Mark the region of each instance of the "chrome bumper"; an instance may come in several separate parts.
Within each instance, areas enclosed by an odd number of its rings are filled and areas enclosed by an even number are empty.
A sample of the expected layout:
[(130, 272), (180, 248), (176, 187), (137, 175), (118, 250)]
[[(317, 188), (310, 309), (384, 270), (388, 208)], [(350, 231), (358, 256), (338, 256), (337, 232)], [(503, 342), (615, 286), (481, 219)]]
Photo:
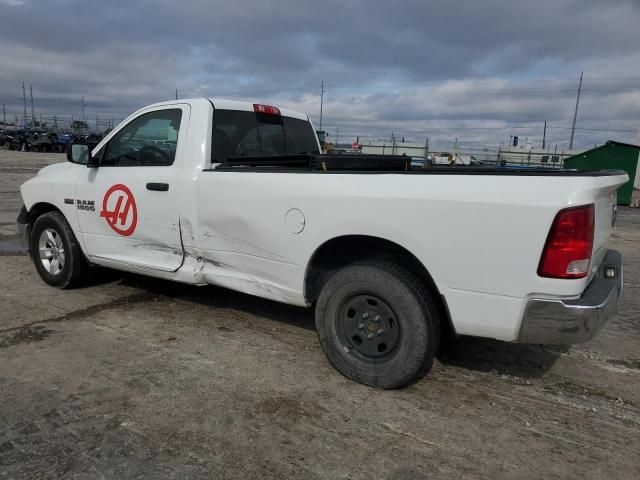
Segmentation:
[(603, 327), (609, 318), (616, 314), (623, 284), (622, 256), (618, 251), (608, 250), (595, 276), (585, 290), (580, 298), (572, 300), (532, 299), (528, 302), (523, 319), (518, 341), (522, 343), (549, 344), (569, 344), (585, 342), (593, 338)]

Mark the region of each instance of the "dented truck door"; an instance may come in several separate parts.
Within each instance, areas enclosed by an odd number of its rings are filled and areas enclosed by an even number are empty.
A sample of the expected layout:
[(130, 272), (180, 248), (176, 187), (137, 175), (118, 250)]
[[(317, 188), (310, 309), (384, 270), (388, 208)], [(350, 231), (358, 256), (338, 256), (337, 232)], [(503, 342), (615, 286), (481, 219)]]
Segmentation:
[(90, 258), (118, 267), (126, 265), (156, 269), (164, 271), (176, 271), (183, 263), (183, 251), (179, 225), (178, 200), (180, 188), (178, 171), (181, 159), (180, 152), (184, 147), (190, 111), (188, 105), (176, 104), (143, 111), (115, 132), (93, 157), (98, 157), (99, 167), (85, 169), (78, 178), (76, 186), (76, 198), (78, 221), (83, 241)]

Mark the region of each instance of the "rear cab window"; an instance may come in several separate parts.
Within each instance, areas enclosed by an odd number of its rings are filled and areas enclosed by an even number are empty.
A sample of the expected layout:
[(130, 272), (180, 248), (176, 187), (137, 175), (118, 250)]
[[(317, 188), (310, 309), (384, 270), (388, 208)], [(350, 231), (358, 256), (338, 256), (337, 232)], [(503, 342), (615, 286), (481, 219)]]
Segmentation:
[(286, 116), (246, 111), (216, 109), (214, 112), (212, 136), (212, 151), (211, 160), (212, 164), (223, 163), (229, 158), (301, 154), (320, 154), (316, 137), (310, 122)]

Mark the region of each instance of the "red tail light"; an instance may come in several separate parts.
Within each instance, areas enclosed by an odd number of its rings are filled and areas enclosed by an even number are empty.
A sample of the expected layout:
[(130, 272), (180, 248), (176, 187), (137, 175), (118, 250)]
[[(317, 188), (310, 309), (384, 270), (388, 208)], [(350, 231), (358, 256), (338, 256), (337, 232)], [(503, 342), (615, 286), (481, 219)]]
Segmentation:
[(554, 278), (582, 278), (588, 275), (592, 252), (594, 232), (594, 204), (564, 209), (557, 214), (547, 238), (538, 269), (538, 276)]
[(253, 104), (254, 112), (275, 115), (279, 115), (281, 114), (280, 109), (274, 106), (258, 104)]

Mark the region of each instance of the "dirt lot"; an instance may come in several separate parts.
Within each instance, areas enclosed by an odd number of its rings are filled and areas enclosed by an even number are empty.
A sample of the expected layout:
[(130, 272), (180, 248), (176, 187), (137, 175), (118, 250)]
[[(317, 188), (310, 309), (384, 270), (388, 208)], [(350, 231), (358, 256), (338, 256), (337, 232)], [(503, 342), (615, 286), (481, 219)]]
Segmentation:
[(60, 293), (41, 282), (28, 258), (17, 254), (12, 230), (20, 204), (18, 186), (44, 164), (63, 160), (62, 156), (0, 151), (0, 311), (0, 478), (149, 479), (172, 478), (399, 478), (640, 479), (640, 209), (621, 209), (613, 245), (624, 254), (626, 283), (620, 313), (593, 342), (568, 349), (513, 345), (484, 340), (461, 339), (441, 355), (429, 377), (402, 391), (377, 391), (348, 381), (333, 370), (317, 345), (311, 312), (215, 288), (195, 288), (113, 272), (101, 272), (89, 287)]

